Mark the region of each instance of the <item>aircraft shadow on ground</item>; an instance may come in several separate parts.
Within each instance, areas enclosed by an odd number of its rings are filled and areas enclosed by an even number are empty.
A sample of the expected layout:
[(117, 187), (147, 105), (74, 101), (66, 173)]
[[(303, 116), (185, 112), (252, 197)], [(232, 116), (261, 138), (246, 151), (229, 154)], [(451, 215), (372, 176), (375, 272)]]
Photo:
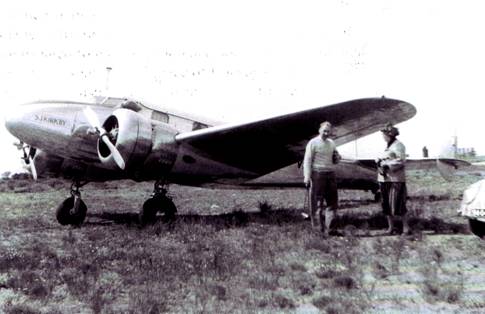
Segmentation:
[[(249, 212), (237, 211), (229, 213), (210, 215), (186, 214), (178, 215), (174, 221), (168, 221), (162, 216), (157, 216), (153, 224), (165, 224), (173, 228), (184, 225), (198, 225), (211, 226), (217, 229), (239, 228), (243, 228), (252, 224), (275, 225), (279, 226), (288, 225), (293, 225), (305, 228), (307, 224), (310, 229), (310, 221), (303, 218), (301, 209), (284, 209), (269, 210), (258, 212)], [(331, 226), (337, 230), (337, 235), (343, 235), (345, 230), (352, 229), (356, 235), (369, 236), (371, 231), (387, 229), (387, 221), (385, 216), (380, 213), (374, 214), (343, 214), (336, 216)], [(424, 232), (438, 234), (469, 234), (469, 230), (466, 224), (451, 223), (435, 217), (428, 218), (410, 217), (409, 222), (410, 228), (416, 232)], [(137, 213), (120, 213), (104, 212), (102, 213), (87, 213), (88, 219), (85, 223), (87, 225), (97, 225), (116, 224), (143, 227), (140, 223)], [(395, 226), (397, 230), (402, 230), (402, 224), (397, 220)]]
[(412, 196), (408, 196), (407, 199), (411, 201), (415, 201), (434, 202), (444, 201), (457, 200), (461, 200), (462, 196), (439, 195), (430, 194), (432, 195), (422, 195)]

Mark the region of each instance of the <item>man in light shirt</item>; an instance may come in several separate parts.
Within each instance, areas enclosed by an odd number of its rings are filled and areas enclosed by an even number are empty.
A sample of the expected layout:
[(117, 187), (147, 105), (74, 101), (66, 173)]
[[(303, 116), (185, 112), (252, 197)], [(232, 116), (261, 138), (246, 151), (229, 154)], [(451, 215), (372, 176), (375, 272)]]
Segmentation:
[[(329, 138), (332, 130), (332, 125), (327, 121), (320, 124), (319, 135), (310, 140), (307, 144), (303, 163), (304, 181), (305, 186), (310, 189), (310, 215), (312, 227), (316, 227), (323, 231), (325, 236), (329, 236), (330, 226), (338, 206), (338, 195), (335, 171), (335, 164), (340, 161), (340, 156), (332, 139)], [(322, 216), (323, 208), (325, 213), (325, 227), (322, 223)], [(324, 208), (324, 200), (327, 204)]]

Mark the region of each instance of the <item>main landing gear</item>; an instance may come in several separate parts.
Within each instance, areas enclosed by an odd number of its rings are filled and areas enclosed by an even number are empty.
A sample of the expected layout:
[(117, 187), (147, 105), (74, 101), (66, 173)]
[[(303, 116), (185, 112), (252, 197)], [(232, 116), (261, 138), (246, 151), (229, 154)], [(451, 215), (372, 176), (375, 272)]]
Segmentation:
[(154, 190), (152, 195), (149, 199), (145, 201), (141, 210), (139, 214), (139, 219), (141, 224), (153, 223), (155, 219), (158, 212), (162, 213), (164, 220), (169, 221), (174, 220), (177, 211), (176, 207), (171, 198), (168, 194), (167, 184), (162, 181), (156, 181), (154, 185)]
[[(145, 201), (139, 215), (139, 220), (142, 225), (154, 222), (159, 212), (164, 215), (163, 216), (164, 221), (170, 221), (174, 220), (177, 211), (176, 207), (171, 198), (168, 194), (167, 185), (164, 181), (156, 181), (154, 185), (154, 190), (152, 195), (149, 199)], [(86, 204), (82, 201), (81, 197), (80, 188), (89, 182), (80, 183), (79, 181), (74, 181), (71, 186), (71, 196), (63, 201), (58, 207), (56, 211), (56, 218), (61, 225), (69, 225), (80, 226), (84, 221), (86, 216), (87, 208)]]
[(81, 183), (77, 181), (71, 185), (71, 196), (63, 201), (58, 207), (56, 211), (56, 217), (58, 221), (61, 225), (81, 225), (86, 217), (87, 207), (83, 201), (82, 202), (81, 195), (79, 189), (81, 187), (87, 183)]

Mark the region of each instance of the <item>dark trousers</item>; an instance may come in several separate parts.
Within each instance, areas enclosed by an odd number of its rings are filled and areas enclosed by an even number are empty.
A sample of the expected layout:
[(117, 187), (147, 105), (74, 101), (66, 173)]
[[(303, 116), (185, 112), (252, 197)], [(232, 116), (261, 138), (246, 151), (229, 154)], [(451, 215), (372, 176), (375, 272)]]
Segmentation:
[(406, 202), (407, 196), (407, 188), (405, 182), (380, 182), (380, 187), (382, 198), (381, 204), (384, 215), (393, 216), (404, 216), (407, 212)]
[[(334, 211), (338, 208), (338, 195), (336, 179), (334, 172), (322, 172), (312, 171), (311, 177), (310, 200), (310, 215), (313, 221), (315, 220), (319, 206), (322, 210), (325, 208), (324, 204), (324, 200), (327, 207)], [(316, 221), (319, 221), (320, 217), (318, 217)]]

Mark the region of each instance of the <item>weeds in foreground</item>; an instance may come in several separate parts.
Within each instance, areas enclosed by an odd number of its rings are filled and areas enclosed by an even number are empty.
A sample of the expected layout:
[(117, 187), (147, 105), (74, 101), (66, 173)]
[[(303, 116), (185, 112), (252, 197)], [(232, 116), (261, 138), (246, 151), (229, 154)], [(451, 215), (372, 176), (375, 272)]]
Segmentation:
[[(347, 218), (335, 220), (343, 235), (324, 239), (311, 231), (307, 223), (300, 218), (298, 209), (281, 209), (272, 204), (260, 205), (261, 213), (244, 213), (244, 199), (234, 213), (218, 215), (212, 212), (203, 216), (195, 209), (185, 207), (185, 213), (198, 213), (184, 216), (184, 208), (178, 220), (170, 225), (159, 222), (143, 229), (120, 218), (105, 226), (90, 222), (81, 228), (66, 228), (54, 225), (50, 205), (58, 201), (49, 199), (61, 193), (15, 194), (4, 194), (10, 209), (22, 203), (22, 216), (17, 217), (6, 211), (0, 213), (8, 216), (9, 222), (3, 219), (2, 226), (16, 225), (0, 231), (0, 287), (18, 296), (0, 309), (8, 313), (61, 313), (58, 309), (75, 306), (94, 313), (222, 312), (291, 312), (302, 302), (308, 302), (328, 313), (359, 313), (370, 309), (380, 295), (383, 285), (402, 285), (406, 274), (403, 267), (415, 269), (423, 264), (433, 265), (436, 270), (420, 268), (418, 290), (427, 302), (442, 302), (462, 304), (466, 285), (463, 274), (454, 274), (447, 270), (450, 259), (443, 243), (430, 248), (425, 240), (442, 236), (424, 235), (423, 241), (410, 242), (408, 238), (392, 237), (358, 237), (382, 228), (382, 216), (374, 213), (378, 206), (369, 203), (349, 202), (350, 206), (343, 210), (353, 211), (353, 204), (360, 204), (363, 212), (347, 214)], [(461, 256), (483, 256), (482, 243), (458, 236)], [(443, 214), (443, 221), (415, 217), (415, 223), (421, 223), (424, 230), (433, 230), (430, 222), (442, 224), (437, 233), (450, 233), (453, 227)], [(111, 207), (127, 209), (135, 208), (124, 197)], [(393, 294), (387, 300), (395, 304), (402, 302), (402, 297)], [(423, 250), (420, 263), (415, 259), (418, 248)], [(419, 208), (426, 199), (417, 199), (414, 207)], [(443, 200), (435, 200), (432, 206), (439, 206)], [(221, 206), (225, 214), (233, 209)], [(110, 193), (123, 193), (111, 187)], [(43, 224), (34, 224), (40, 218)], [(130, 195), (139, 193), (133, 189)]]
[(380, 256), (385, 257), (378, 260), (373, 263), (373, 269), (378, 278), (385, 278), (391, 274), (398, 274), (400, 271), (400, 263), (403, 258), (408, 257), (407, 248), (407, 241), (405, 237), (401, 236), (396, 238), (379, 238), (373, 243), (373, 247), (376, 253)]
[(41, 312), (35, 309), (31, 306), (27, 304), (13, 304), (10, 302), (6, 302), (3, 306), (3, 310), (5, 314), (41, 314)]
[(273, 206), (269, 203), (267, 201), (263, 201), (258, 203), (258, 207), (261, 213), (266, 214), (273, 209)]
[(420, 258), (423, 262), (420, 272), (423, 278), (421, 285), (421, 292), (423, 296), (427, 301), (432, 303), (440, 301), (451, 303), (456, 303), (460, 301), (464, 291), (464, 276), (461, 271), (451, 274), (446, 271), (443, 266), (444, 258), (444, 254), (438, 248), (432, 248), (428, 250), (420, 250), (419, 252)]

